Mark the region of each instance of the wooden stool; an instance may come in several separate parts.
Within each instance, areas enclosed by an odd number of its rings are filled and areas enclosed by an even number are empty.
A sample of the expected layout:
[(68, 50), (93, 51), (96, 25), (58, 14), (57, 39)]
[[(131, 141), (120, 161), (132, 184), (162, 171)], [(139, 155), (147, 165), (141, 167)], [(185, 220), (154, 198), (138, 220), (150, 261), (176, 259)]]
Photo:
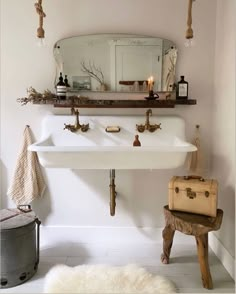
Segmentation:
[(202, 278), (203, 287), (209, 289), (213, 289), (213, 285), (209, 266), (208, 261), (208, 232), (219, 229), (221, 225), (223, 216), (223, 210), (217, 209), (217, 217), (210, 217), (202, 215), (176, 211), (171, 211), (168, 206), (164, 206), (165, 223), (166, 221), (165, 227), (162, 233), (163, 239), (163, 252), (161, 256), (161, 262), (168, 265), (175, 229), (185, 234), (195, 236), (197, 245), (198, 257)]

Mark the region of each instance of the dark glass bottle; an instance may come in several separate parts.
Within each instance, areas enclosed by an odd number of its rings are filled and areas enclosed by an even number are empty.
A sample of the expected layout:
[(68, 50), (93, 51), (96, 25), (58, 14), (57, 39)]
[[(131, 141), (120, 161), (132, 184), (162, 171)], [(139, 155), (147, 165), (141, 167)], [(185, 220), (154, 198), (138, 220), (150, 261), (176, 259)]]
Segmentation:
[(61, 74), (60, 72), (59, 82), (57, 83), (56, 90), (57, 95), (60, 100), (65, 100), (66, 98), (66, 86), (63, 80), (62, 72)]
[(188, 81), (187, 83), (184, 79), (184, 76), (179, 77), (182, 79), (178, 82), (177, 89), (177, 97), (175, 98), (180, 99), (188, 99)]
[(64, 82), (66, 87), (69, 88), (70, 88), (70, 84), (69, 86), (67, 75), (65, 75), (65, 77)]

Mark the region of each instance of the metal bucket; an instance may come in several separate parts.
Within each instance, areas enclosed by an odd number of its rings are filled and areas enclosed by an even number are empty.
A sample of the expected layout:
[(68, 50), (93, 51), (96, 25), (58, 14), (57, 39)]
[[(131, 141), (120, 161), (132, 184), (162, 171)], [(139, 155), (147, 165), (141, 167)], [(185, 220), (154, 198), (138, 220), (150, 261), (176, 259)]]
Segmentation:
[(16, 209), (4, 209), (0, 211), (0, 230), (1, 252), (1, 256), (0, 267), (1, 271), (0, 280), (0, 288), (9, 288), (23, 283), (32, 277), (37, 270), (39, 261), (39, 226), (41, 222), (37, 218), (29, 205), (25, 206), (20, 206)]

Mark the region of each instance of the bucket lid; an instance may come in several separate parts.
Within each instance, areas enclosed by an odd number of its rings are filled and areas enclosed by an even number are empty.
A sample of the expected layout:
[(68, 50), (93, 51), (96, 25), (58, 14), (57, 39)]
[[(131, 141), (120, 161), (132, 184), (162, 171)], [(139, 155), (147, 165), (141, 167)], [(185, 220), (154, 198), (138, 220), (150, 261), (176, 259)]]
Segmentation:
[(35, 222), (36, 216), (34, 212), (30, 209), (25, 211), (15, 208), (17, 209), (4, 209), (0, 210), (0, 229), (3, 230), (15, 229), (21, 227), (25, 226), (31, 223)]

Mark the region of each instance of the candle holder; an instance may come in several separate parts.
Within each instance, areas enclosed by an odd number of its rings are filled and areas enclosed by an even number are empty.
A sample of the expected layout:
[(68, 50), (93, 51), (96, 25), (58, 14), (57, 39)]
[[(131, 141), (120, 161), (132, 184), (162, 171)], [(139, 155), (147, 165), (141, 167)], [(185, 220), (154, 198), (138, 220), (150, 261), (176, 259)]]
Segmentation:
[(153, 90), (150, 90), (149, 93), (149, 97), (154, 97), (154, 93)]
[(149, 90), (149, 96), (144, 98), (147, 100), (155, 100), (159, 98), (159, 95), (155, 92), (153, 90)]

